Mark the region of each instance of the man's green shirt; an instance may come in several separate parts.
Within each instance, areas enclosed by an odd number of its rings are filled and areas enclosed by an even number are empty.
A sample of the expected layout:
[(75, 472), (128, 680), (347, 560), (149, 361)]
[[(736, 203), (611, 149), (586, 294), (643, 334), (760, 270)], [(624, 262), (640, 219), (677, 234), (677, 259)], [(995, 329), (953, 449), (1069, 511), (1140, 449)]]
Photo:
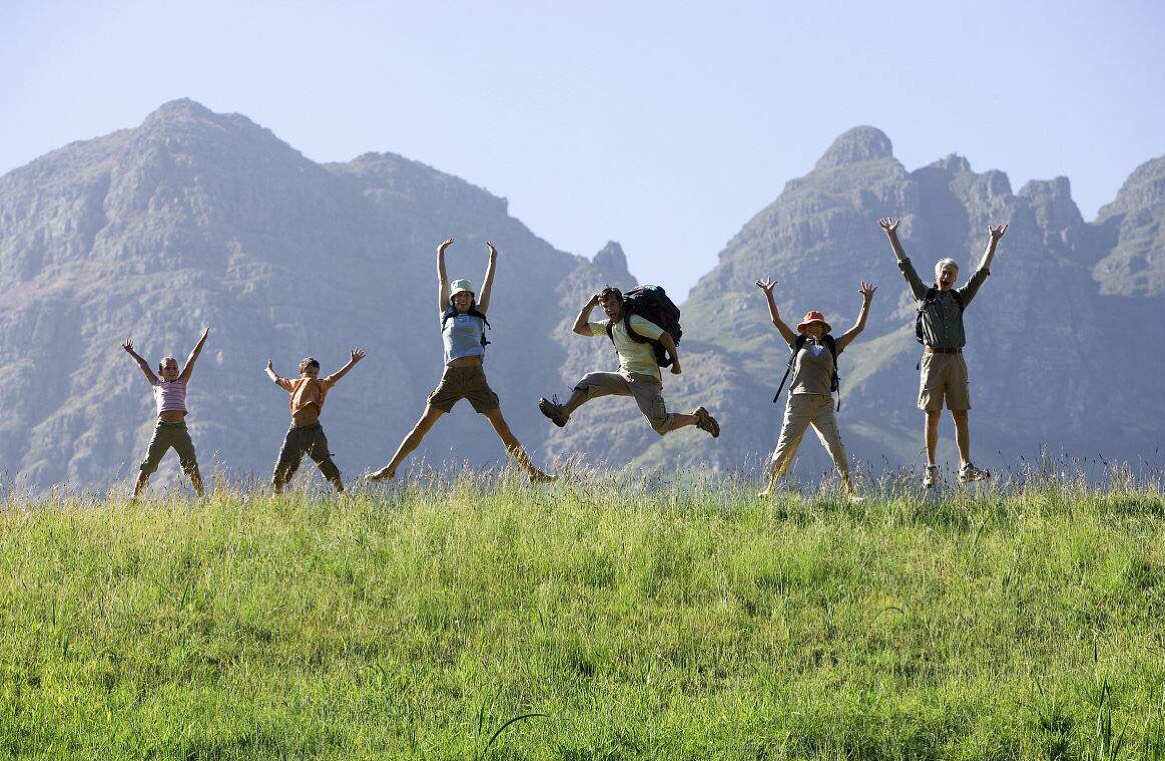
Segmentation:
[[(926, 346), (943, 349), (960, 349), (965, 346), (966, 340), (962, 313), (970, 303), (990, 273), (987, 268), (979, 268), (962, 288), (943, 291), (936, 289), (935, 297), (929, 302), (925, 301), (929, 288), (920, 279), (909, 258), (903, 258), (898, 264), (916, 299), (921, 302), (923, 339)], [(961, 308), (954, 295), (956, 291), (962, 302)]]

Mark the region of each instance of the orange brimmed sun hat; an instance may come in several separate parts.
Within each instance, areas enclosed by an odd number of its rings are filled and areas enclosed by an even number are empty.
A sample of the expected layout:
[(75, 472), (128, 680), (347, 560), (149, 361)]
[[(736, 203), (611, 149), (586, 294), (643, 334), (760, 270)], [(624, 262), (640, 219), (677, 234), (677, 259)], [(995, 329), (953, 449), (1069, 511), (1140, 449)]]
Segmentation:
[(797, 327), (798, 332), (804, 332), (809, 325), (815, 323), (819, 323), (823, 325), (826, 333), (831, 332), (831, 326), (825, 319), (823, 313), (819, 311), (813, 310), (806, 313), (805, 317)]

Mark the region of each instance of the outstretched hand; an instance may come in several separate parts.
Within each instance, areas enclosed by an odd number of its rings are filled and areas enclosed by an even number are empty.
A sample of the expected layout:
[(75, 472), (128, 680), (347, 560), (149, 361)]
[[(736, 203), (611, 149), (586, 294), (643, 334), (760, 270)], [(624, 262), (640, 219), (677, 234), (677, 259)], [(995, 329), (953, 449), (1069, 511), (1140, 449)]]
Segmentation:
[(497, 257), (498, 252), (492, 241), (486, 241), (485, 243), (490, 257)]
[(204, 328), (204, 329), (200, 337), (200, 341), (205, 341), (209, 334), (209, 326)]
[(447, 248), (451, 246), (454, 242), (454, 238), (448, 238), (439, 244), (437, 252), (440, 255), (444, 254)]
[(273, 373), (273, 363), (271, 359), (269, 359), (266, 365), (266, 370), (268, 371), (272, 371)]
[(357, 347), (353, 347), (350, 352), (350, 359), (352, 364), (356, 363), (363, 359), (366, 355), (366, 351)]
[(755, 285), (761, 289), (765, 294), (767, 296), (771, 296), (773, 289), (778, 283), (777, 281), (770, 279), (764, 279), (755, 281)]
[(874, 294), (877, 290), (877, 286), (869, 282), (863, 280), (860, 285), (859, 292), (862, 296), (864, 301), (868, 303), (868, 302), (872, 301)]
[(1007, 224), (1000, 224), (1002, 225), (989, 226), (989, 232), (991, 243), (997, 243), (1006, 233), (1008, 226)]
[(878, 224), (884, 231), (887, 235), (895, 234), (900, 223), (900, 219), (891, 217), (885, 217), (878, 220)]
[(679, 375), (682, 371), (681, 366), (678, 360), (673, 360), (670, 369), (671, 374), (675, 375)]
[(131, 337), (130, 339), (128, 336), (124, 343), (121, 344), (121, 346), (125, 351), (131, 355), (135, 353)]

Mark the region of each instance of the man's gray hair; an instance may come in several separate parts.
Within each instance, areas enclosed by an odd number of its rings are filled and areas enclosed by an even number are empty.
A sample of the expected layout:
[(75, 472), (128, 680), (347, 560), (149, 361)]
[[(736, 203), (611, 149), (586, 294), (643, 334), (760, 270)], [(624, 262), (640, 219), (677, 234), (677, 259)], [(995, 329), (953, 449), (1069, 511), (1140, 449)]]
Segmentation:
[(951, 258), (944, 258), (936, 262), (934, 270), (935, 274), (935, 279), (936, 283), (940, 279), (942, 270), (949, 266), (953, 266), (957, 272), (959, 268), (958, 262)]

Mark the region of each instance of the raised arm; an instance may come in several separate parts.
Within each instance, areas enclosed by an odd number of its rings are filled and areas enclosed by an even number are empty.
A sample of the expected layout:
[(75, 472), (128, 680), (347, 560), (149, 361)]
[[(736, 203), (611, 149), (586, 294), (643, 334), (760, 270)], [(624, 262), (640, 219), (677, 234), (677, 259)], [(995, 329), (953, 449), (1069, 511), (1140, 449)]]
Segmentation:
[(350, 352), (350, 360), (341, 368), (324, 379), (328, 383), (333, 384), (337, 382), (345, 375), (361, 360), (366, 356), (366, 352), (359, 348), (352, 348)]
[(481, 291), (478, 298), (477, 308), (480, 313), (485, 314), (489, 307), (495, 271), (497, 256), (498, 252), (494, 245), (491, 241), (487, 241), (486, 246), (488, 250), (489, 257)]
[(797, 338), (796, 334), (780, 317), (778, 308), (773, 297), (773, 289), (778, 282), (770, 279), (765, 279), (756, 281), (756, 285), (763, 291), (766, 298), (771, 321), (789, 345), (793, 346)]
[(911, 289), (916, 299), (925, 299), (928, 290), (927, 286), (922, 282), (909, 259), (905, 254), (897, 235), (897, 229), (900, 223), (900, 219), (887, 217), (878, 220), (879, 225), (885, 233), (898, 263), (899, 268)]
[(273, 368), (272, 360), (269, 359), (265, 369), (265, 372), (271, 381), (279, 386), (282, 379)]
[(189, 381), (191, 375), (196, 361), (201, 352), (209, 334), (209, 326), (204, 330), (195, 346), (190, 353), (180, 374), (180, 379), (184, 381)]
[(148, 364), (134, 349), (131, 338), (127, 338), (122, 347), (137, 364), (146, 378), (152, 385), (158, 383), (157, 377)]
[(877, 286), (862, 280), (859, 291), (862, 297), (862, 303), (859, 315), (854, 325), (836, 340), (836, 348), (839, 353), (845, 349), (865, 328), (871, 303)]
[(990, 274), (990, 266), (995, 254), (998, 242), (1006, 233), (1007, 225), (989, 226), (989, 240), (978, 268), (971, 276), (966, 284), (957, 290), (960, 296), (962, 305), (964, 309), (969, 305)]
[(573, 332), (582, 336), (591, 337), (592, 334), (588, 326), (591, 311), (598, 304), (601, 299), (601, 295), (596, 292), (584, 306), (576, 318), (573, 328)]
[(437, 253), (437, 264), (439, 287), (439, 302), (438, 311), (443, 313), (450, 303), (450, 289), (446, 271), (445, 256), (445, 250), (453, 244), (453, 239), (449, 238), (444, 241), (438, 246)]
[(1007, 224), (993, 226), (989, 226), (989, 239), (979, 266), (979, 270), (989, 270), (999, 241), (1006, 233), (1008, 226)]

